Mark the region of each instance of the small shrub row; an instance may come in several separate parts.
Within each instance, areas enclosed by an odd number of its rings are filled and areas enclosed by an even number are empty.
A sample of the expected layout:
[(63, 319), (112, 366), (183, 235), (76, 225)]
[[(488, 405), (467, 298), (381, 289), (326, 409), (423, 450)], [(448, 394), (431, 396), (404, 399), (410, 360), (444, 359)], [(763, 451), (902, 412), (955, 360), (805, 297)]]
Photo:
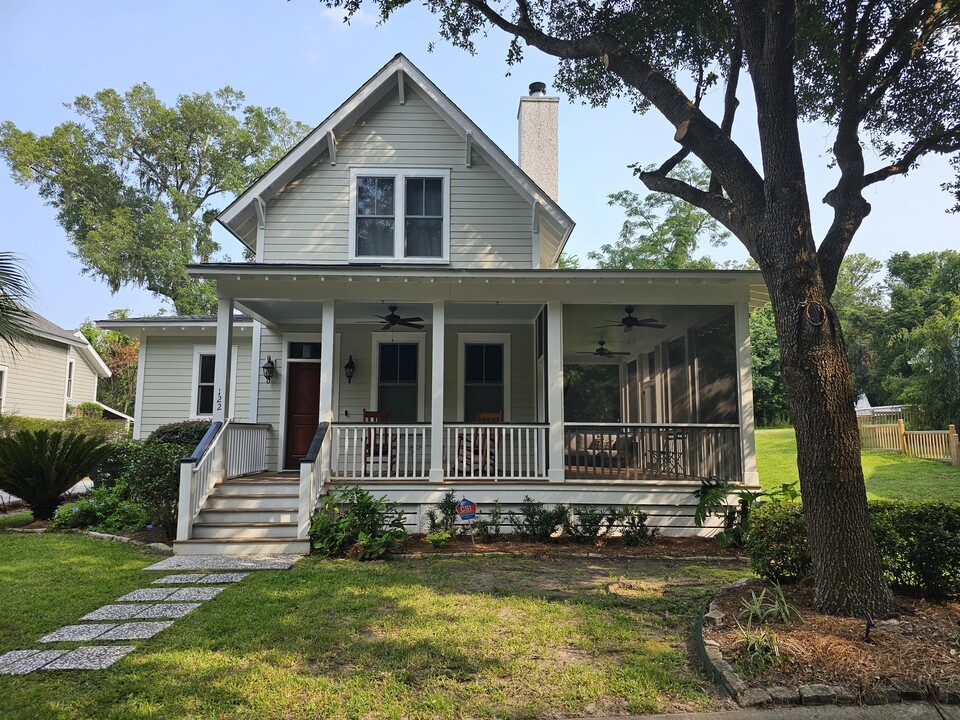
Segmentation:
[(36, 432), (43, 430), (68, 434), (78, 434), (94, 438), (101, 441), (120, 440), (129, 437), (130, 432), (125, 422), (118, 420), (107, 420), (100, 417), (78, 416), (69, 417), (64, 420), (25, 417), (5, 414), (0, 416), (0, 437), (10, 437), (21, 431)]
[(385, 497), (376, 498), (370, 493), (358, 487), (349, 487), (338, 494), (323, 497), (311, 523), (310, 534), (312, 546), (319, 554), (329, 557), (341, 557), (347, 554), (355, 555), (358, 560), (369, 560), (381, 557), (405, 538), (407, 534), (403, 522), (403, 513), (398, 508), (398, 503), (387, 501)]
[[(928, 597), (939, 597), (960, 592), (960, 504), (930, 501), (884, 501), (869, 501), (870, 524), (878, 545), (886, 576), (891, 585), (899, 590)], [(780, 581), (797, 581), (810, 573), (811, 562), (807, 549), (806, 529), (801, 504), (794, 502), (776, 502), (755, 508), (746, 541), (754, 571), (763, 578)]]
[(449, 490), (435, 508), (427, 511), (428, 540), (435, 543), (431, 536), (439, 540), (439, 546), (455, 534), (471, 533), (487, 542), (499, 536), (505, 515), (516, 537), (542, 542), (558, 539), (568, 539), (574, 542), (591, 543), (605, 537), (619, 535), (628, 546), (651, 544), (658, 530), (646, 527), (647, 515), (638, 507), (632, 506), (603, 508), (596, 506), (558, 504), (550, 507), (526, 495), (516, 511), (504, 512), (498, 500), (492, 504), (486, 518), (479, 518), (467, 524), (456, 525), (457, 517), (456, 509), (457, 503), (455, 490)]
[(155, 429), (147, 439), (147, 443), (154, 444), (174, 444), (191, 446), (187, 456), (193, 453), (211, 426), (211, 420), (188, 420), (165, 424)]

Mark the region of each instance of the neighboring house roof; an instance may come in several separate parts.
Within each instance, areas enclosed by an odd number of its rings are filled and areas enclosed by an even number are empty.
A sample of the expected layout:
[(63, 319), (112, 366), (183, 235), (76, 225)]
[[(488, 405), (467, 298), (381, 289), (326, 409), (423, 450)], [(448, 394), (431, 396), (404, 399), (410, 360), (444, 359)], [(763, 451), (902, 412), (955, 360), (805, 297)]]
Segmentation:
[(469, 136), (472, 147), (479, 150), (507, 182), (533, 205), (539, 203), (561, 236), (559, 255), (575, 224), (553, 199), (541, 188), (460, 109), (401, 52), (394, 57), (344, 103), (219, 214), (217, 220), (249, 248), (255, 249), (258, 214), (263, 211), (263, 205), (324, 153), (332, 149), (335, 157), (337, 134), (351, 127), (404, 78), (419, 90), (428, 104), (465, 140)]
[(34, 336), (70, 346), (76, 348), (80, 354), (84, 358), (99, 377), (110, 377), (111, 372), (97, 352), (79, 330), (68, 330), (60, 327), (33, 311), (28, 309), (29, 321), (29, 334)]

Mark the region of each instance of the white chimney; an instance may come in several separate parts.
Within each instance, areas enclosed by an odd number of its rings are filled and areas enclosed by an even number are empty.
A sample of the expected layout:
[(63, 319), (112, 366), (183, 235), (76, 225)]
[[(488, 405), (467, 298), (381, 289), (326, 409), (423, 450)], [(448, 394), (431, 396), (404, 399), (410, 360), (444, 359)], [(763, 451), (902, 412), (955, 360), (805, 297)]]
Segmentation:
[(530, 95), (521, 97), (518, 112), (519, 139), (518, 144), (518, 164), (554, 201), (558, 201), (558, 113), (559, 97), (545, 97), (546, 85), (540, 81), (530, 84)]

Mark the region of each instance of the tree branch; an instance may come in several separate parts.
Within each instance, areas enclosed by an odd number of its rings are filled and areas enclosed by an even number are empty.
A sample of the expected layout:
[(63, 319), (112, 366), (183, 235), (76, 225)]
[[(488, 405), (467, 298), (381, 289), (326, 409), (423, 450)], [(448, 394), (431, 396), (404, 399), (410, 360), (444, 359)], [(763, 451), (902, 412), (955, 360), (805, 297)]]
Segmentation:
[(656, 174), (666, 176), (681, 162), (689, 155), (691, 151), (685, 148), (682, 148), (668, 159), (656, 170)]
[[(730, 63), (724, 97), (724, 112), (720, 126), (721, 132), (728, 137), (731, 136), (736, 112), (739, 105), (737, 94), (739, 79), (742, 68), (743, 56), (743, 48), (739, 33), (735, 39), (730, 54)], [(722, 185), (719, 179), (715, 174), (711, 174), (709, 186), (709, 192), (713, 194), (722, 194)]]
[(863, 187), (888, 179), (892, 176), (906, 174), (922, 155), (932, 152), (943, 154), (955, 152), (960, 150), (960, 125), (956, 125), (938, 134), (926, 137), (916, 142), (896, 161), (864, 176)]
[(745, 230), (743, 224), (737, 216), (734, 204), (722, 196), (709, 193), (680, 180), (668, 177), (656, 171), (652, 172), (639, 172), (638, 177), (649, 190), (672, 195), (706, 212), (743, 240), (740, 234)]

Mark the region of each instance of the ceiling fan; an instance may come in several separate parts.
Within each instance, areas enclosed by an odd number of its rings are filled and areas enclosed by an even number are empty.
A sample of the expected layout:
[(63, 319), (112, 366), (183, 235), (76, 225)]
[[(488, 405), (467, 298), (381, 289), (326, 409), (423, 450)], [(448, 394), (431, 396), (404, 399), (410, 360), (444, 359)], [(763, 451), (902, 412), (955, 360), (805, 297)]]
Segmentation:
[(631, 355), (627, 352), (612, 351), (605, 348), (606, 342), (602, 339), (598, 341), (598, 347), (592, 351), (580, 351), (576, 354), (583, 354), (594, 355), (600, 357), (605, 357), (621, 355)]
[(622, 318), (618, 321), (609, 325), (597, 326), (596, 329), (611, 327), (623, 327), (625, 332), (631, 331), (635, 328), (639, 327), (644, 328), (655, 328), (660, 329), (665, 327), (665, 325), (657, 322), (654, 318), (639, 319), (633, 316), (635, 309), (633, 306), (625, 306), (626, 316)]
[(392, 305), (388, 307), (390, 313), (384, 316), (374, 315), (374, 317), (380, 318), (384, 324), (381, 330), (389, 330), (395, 326), (399, 326), (417, 329), (423, 329), (424, 325), (418, 324), (424, 320), (420, 317), (411, 317), (405, 318), (396, 313), (398, 306)]

